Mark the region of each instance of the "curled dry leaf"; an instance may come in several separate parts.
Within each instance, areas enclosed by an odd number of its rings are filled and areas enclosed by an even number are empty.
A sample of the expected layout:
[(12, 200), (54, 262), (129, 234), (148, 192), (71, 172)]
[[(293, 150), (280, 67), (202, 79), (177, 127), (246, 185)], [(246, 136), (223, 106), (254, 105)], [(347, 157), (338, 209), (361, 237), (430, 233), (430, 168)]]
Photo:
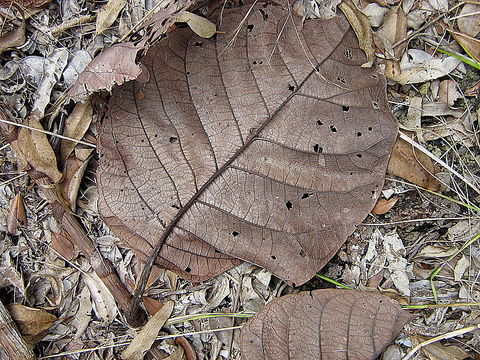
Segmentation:
[[(93, 109), (90, 100), (86, 101), (87, 102), (77, 104), (70, 115), (68, 117), (65, 123), (65, 128), (63, 134), (65, 136), (77, 140), (81, 140), (91, 124), (93, 116)], [(62, 164), (69, 156), (77, 144), (76, 142), (63, 139), (61, 143), (60, 154), (60, 163)]]
[(107, 323), (111, 323), (115, 318), (117, 314), (118, 310), (115, 300), (111, 293), (104, 283), (100, 278), (94, 271), (84, 275), (84, 280), (90, 292), (92, 300), (93, 308), (95, 315), (103, 321)]
[(310, 360), (325, 359), (332, 360), (355, 359), (374, 360), (380, 355), (401, 329), (413, 316), (401, 309), (397, 302), (377, 293), (348, 290), (328, 289), (289, 295), (275, 299), (268, 304), (243, 326), (241, 333), (241, 346), (242, 356), (249, 360), (283, 359), (298, 360)]
[[(62, 174), (58, 169), (56, 156), (45, 134), (41, 132), (21, 127), (18, 131), (16, 139), (11, 142), (12, 147), (17, 155), (19, 156), (35, 170), (48, 176), (54, 183), (58, 183), (62, 178)], [(44, 130), (40, 122), (36, 116), (31, 115), (27, 119), (26, 125), (35, 129)]]
[(26, 225), (26, 220), (27, 222), (26, 216), (25, 209), (23, 201), (23, 197), (20, 193), (16, 194), (11, 203), (10, 211), (8, 215), (7, 222), (7, 230), (9, 234), (16, 234), (18, 226), (22, 226)]
[(96, 36), (102, 33), (110, 27), (114, 22), (117, 18), (120, 12), (125, 6), (127, 2), (126, 0), (109, 0), (106, 4), (102, 6), (98, 12), (96, 22)]
[(478, 62), (480, 62), (480, 40), (476, 38), (460, 32), (452, 30), (448, 30), (462, 47), (468, 55)]
[(6, 306), (17, 325), (20, 331), (27, 343), (33, 345), (40, 341), (46, 334), (46, 333), (53, 323), (57, 320), (56, 316), (42, 309), (31, 308), (18, 303), (13, 303)]
[[(302, 20), (278, 5), (260, 2), (255, 5), (225, 11), (221, 28), (215, 39), (209, 41), (196, 36), (188, 29), (178, 29), (149, 51), (142, 61), (151, 75), (148, 83), (130, 82), (115, 90), (99, 134), (100, 165), (97, 173), (100, 212), (104, 220), (119, 237), (135, 250), (142, 261), (153, 254), (157, 265), (174, 270), (186, 278), (198, 281), (215, 276), (238, 263), (237, 258), (256, 263), (291, 283), (301, 284), (310, 279), (328, 261), (374, 206), (384, 180), (384, 172), (397, 131), (397, 123), (389, 111), (385, 90), (385, 80), (372, 69), (360, 67), (367, 60), (353, 32), (343, 15), (330, 20), (308, 20), (300, 31)], [(235, 34), (235, 41), (224, 45)]]
[(374, 214), (379, 215), (385, 214), (390, 211), (393, 206), (397, 203), (398, 199), (398, 197), (392, 197), (392, 198), (388, 200), (384, 198), (379, 198), (375, 206), (370, 213)]
[[(142, 329), (135, 337), (128, 347), (122, 352), (122, 360), (141, 360), (144, 358), (144, 354), (151, 348), (161, 328), (170, 317), (174, 307), (174, 301), (168, 301), (160, 310), (156, 312), (154, 316), (148, 321)], [(183, 348), (179, 347), (182, 351), (183, 354)]]
[(65, 259), (70, 261), (75, 259), (79, 254), (79, 250), (75, 248), (74, 243), (70, 236), (66, 231), (62, 230), (60, 233), (52, 232), (51, 242), (51, 246), (53, 250), (59, 254)]
[(399, 138), (396, 142), (389, 162), (387, 171), (391, 174), (402, 178), (415, 184), (433, 191), (437, 191), (440, 187), (439, 181), (433, 176), (437, 171), (437, 170), (432, 160), (428, 156), (421, 152), (416, 150), (408, 143), (404, 140)]

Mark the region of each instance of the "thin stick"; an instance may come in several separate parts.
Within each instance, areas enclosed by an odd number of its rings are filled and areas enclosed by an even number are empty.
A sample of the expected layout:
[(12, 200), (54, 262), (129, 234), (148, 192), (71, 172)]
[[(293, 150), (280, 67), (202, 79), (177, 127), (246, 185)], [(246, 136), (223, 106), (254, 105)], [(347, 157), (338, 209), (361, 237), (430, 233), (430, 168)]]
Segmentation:
[(445, 168), (460, 179), (466, 184), (471, 187), (474, 191), (480, 194), (480, 189), (479, 189), (462, 175), (455, 170), (450, 166), (442, 160), (436, 156), (424, 147), (416, 142), (406, 135), (399, 130), (400, 138), (404, 140), (414, 147), (428, 156), (433, 160)]
[(457, 336), (480, 329), (480, 323), (475, 325), (470, 326), (450, 332), (444, 334), (427, 340), (421, 343), (416, 346), (411, 350), (409, 352), (406, 356), (401, 359), (404, 360), (408, 360), (412, 358), (421, 348), (438, 341), (448, 339)]
[(80, 140), (78, 140), (58, 134), (48, 131), (39, 129), (22, 124), (3, 119), (0, 119), (0, 123), (1, 122), (11, 125), (29, 129), (30, 130), (39, 132), (66, 140), (85, 145), (96, 149), (96, 145), (92, 143)]

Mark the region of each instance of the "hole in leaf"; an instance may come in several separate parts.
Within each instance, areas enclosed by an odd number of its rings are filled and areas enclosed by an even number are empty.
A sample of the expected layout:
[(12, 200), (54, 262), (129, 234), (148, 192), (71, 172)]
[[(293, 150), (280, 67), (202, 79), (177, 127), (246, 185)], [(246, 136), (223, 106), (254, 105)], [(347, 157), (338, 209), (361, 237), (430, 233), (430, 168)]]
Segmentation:
[(359, 158), (362, 158), (363, 155), (361, 154), (357, 154), (355, 155)]
[(256, 65), (257, 63), (257, 61), (253, 61), (253, 65)]
[(259, 61), (260, 66), (262, 63), (263, 65), (263, 61)]
[(293, 205), (291, 201), (287, 201), (285, 205), (286, 205), (287, 209), (290, 211), (292, 209)]
[(301, 199), (305, 199), (311, 197), (309, 196), (313, 196), (313, 193), (304, 193), (301, 197)]
[(154, 134), (154, 137), (157, 138), (158, 136), (158, 134)]
[(351, 172), (350, 171), (349, 175), (353, 175), (355, 173)]
[(356, 136), (358, 137), (362, 136), (362, 132), (357, 132)]
[(294, 91), (295, 90), (295, 86), (289, 84), (288, 89), (290, 91)]
[(271, 258), (274, 260), (276, 260), (276, 256), (272, 255)]
[(315, 144), (314, 147), (314, 152), (319, 154), (323, 152), (323, 148), (320, 146), (318, 145), (320, 144)]
[(190, 273), (191, 272), (191, 268), (187, 266), (184, 270), (185, 272)]
[(194, 46), (198, 47), (202, 47), (203, 46), (203, 42), (195, 42), (195, 45)]
[(230, 234), (234, 237), (238, 237), (236, 236), (240, 235), (240, 233), (236, 231), (234, 231)]
[(368, 131), (372, 131), (374, 129), (372, 127), (368, 127)]
[(337, 132), (337, 130), (335, 126), (334, 125), (330, 125), (330, 130), (335, 133)]
[(174, 204), (172, 204), (171, 207), (179, 210), (180, 208), (178, 205)]
[(301, 257), (306, 257), (306, 254), (304, 250), (302, 249), (299, 254)]
[(189, 75), (192, 73), (188, 72), (185, 74)]
[(373, 108), (375, 109), (379, 109), (379, 106), (377, 101), (373, 101), (372, 104)]
[(342, 106), (342, 110), (345, 112), (348, 112), (349, 110), (349, 106)]
[(265, 10), (261, 9), (259, 9), (259, 11), (262, 15), (264, 21), (266, 21), (268, 19), (268, 15)]
[(170, 137), (169, 142), (171, 143), (175, 143), (177, 141), (177, 137)]
[(253, 29), (254, 27), (254, 25), (253, 24), (249, 24), (248, 26), (247, 24), (247, 28), (250, 33)]
[(319, 120), (317, 121), (317, 125), (321, 126), (322, 124), (323, 126), (323, 122)]

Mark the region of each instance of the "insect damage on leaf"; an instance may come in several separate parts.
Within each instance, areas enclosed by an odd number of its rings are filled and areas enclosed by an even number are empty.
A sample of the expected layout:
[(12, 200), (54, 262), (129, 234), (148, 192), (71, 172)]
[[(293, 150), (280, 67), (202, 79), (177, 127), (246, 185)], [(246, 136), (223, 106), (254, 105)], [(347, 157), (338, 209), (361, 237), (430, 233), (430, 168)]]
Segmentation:
[(355, 35), (343, 15), (330, 20), (301, 23), (301, 19), (280, 6), (260, 2), (254, 5), (225, 11), (221, 27), (214, 39), (206, 40), (195, 35), (188, 29), (178, 29), (149, 51), (142, 61), (150, 75), (148, 82), (130, 81), (114, 91), (107, 114), (99, 131), (99, 150), (102, 156), (98, 172), (99, 208), (104, 221), (145, 261), (155, 252), (155, 264), (175, 271), (190, 280), (200, 281), (218, 274), (237, 264), (239, 258), (262, 266), (290, 283), (302, 284), (324, 266), (373, 207), (383, 184), (385, 171), (398, 126), (388, 108), (384, 79), (372, 69), (360, 67), (367, 61)]

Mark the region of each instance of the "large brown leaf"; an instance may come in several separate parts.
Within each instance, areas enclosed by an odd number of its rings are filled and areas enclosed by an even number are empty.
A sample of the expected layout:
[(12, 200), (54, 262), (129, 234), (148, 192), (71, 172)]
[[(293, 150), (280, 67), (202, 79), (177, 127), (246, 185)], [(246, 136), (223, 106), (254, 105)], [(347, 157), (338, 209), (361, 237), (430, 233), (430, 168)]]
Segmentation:
[(401, 309), (395, 301), (379, 294), (349, 290), (328, 289), (289, 295), (275, 299), (259, 311), (241, 330), (241, 340), (242, 358), (253, 360), (275, 359), (280, 360), (316, 360), (320, 359), (335, 360), (353, 359), (358, 360), (372, 360), (377, 358), (403, 327), (413, 316)]
[(220, 273), (234, 265), (237, 257), (265, 267), (281, 278), (297, 284), (307, 281), (328, 261), (373, 207), (383, 184), (385, 171), (397, 129), (397, 123), (389, 111), (386, 99), (385, 80), (371, 69), (359, 67), (367, 60), (344, 16), (324, 21), (309, 21), (302, 27), (301, 20), (278, 5), (258, 3), (256, 5), (225, 11), (219, 32), (213, 41), (200, 38), (187, 29), (177, 30), (149, 51), (142, 62), (148, 70), (148, 81), (132, 81), (115, 90), (99, 135), (99, 150), (102, 156), (98, 173), (100, 197), (99, 209), (106, 223), (145, 260), (156, 245), (161, 250), (155, 262), (192, 280), (200, 281)]

